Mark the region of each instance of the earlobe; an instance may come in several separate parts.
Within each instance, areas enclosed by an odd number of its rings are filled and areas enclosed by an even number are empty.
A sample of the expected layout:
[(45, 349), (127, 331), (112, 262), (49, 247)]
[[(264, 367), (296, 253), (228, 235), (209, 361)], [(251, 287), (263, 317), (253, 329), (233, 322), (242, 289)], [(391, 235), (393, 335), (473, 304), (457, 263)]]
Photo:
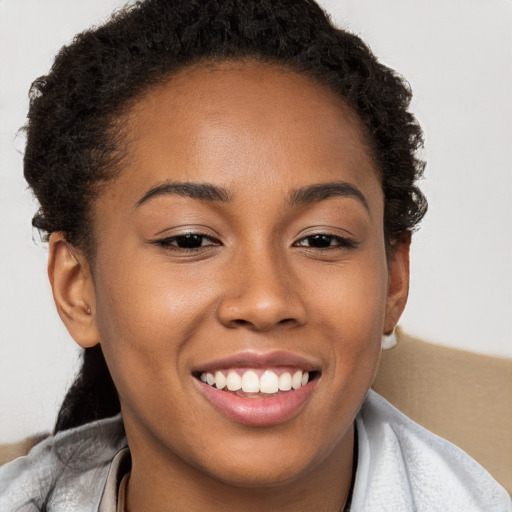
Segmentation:
[(409, 252), (411, 240), (411, 233), (404, 233), (401, 237), (396, 240), (389, 258), (388, 267), (388, 294), (386, 306), (386, 315), (383, 334), (387, 334), (391, 333), (397, 324), (407, 302), (409, 286)]
[(58, 313), (74, 340), (84, 348), (91, 347), (99, 343), (99, 334), (95, 319), (95, 299), (94, 284), (88, 263), (81, 252), (69, 244), (62, 232), (52, 233), (49, 244), (49, 251), (48, 272), (53, 294)]

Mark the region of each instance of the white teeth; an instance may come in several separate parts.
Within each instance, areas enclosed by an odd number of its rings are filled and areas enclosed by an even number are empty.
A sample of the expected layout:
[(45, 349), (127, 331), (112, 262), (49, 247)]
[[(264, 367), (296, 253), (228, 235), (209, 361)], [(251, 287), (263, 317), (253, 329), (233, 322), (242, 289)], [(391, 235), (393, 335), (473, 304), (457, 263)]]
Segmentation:
[(278, 376), (273, 370), (265, 370), (261, 377), (253, 370), (246, 370), (241, 377), (238, 372), (234, 370), (230, 370), (226, 376), (222, 371), (216, 371), (215, 374), (207, 372), (201, 373), (199, 377), (201, 381), (220, 390), (227, 388), (230, 391), (236, 391), (241, 390), (248, 393), (255, 393), (274, 394), (280, 391), (290, 391), (293, 387), (294, 391), (304, 386), (309, 382), (309, 372), (298, 370), (292, 376), (290, 372), (285, 372)]
[(286, 391), (287, 391), (291, 390), (292, 386), (292, 378), (290, 373), (289, 372), (285, 372), (279, 377), (279, 381), (278, 386), (279, 386), (279, 390)]
[(243, 374), (242, 379), (242, 390), (245, 392), (251, 392), (256, 393), (260, 391), (258, 375), (252, 370), (248, 370)]
[(279, 380), (276, 374), (272, 371), (266, 370), (262, 376), (259, 383), (259, 388), (262, 393), (270, 394), (277, 393), (279, 389)]
[(302, 372), (299, 370), (295, 372), (292, 378), (292, 385), (293, 389), (297, 390), (298, 389), (302, 386)]
[(236, 391), (242, 388), (242, 380), (240, 376), (235, 372), (234, 371), (230, 371), (227, 377), (226, 382), (227, 389), (231, 391)]
[(215, 374), (215, 385), (218, 389), (222, 390), (226, 385), (226, 377), (219, 371), (218, 370)]

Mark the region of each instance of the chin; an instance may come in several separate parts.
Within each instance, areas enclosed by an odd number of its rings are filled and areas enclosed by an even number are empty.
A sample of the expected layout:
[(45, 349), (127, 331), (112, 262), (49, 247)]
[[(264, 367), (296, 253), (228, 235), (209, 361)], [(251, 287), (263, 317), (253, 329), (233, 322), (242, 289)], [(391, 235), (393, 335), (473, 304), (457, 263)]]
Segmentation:
[(248, 464), (240, 464), (240, 461), (232, 467), (224, 467), (222, 471), (215, 469), (210, 476), (226, 485), (239, 488), (250, 488), (254, 489), (277, 488), (290, 484), (300, 479), (303, 475), (308, 473), (312, 468), (307, 464), (303, 467), (299, 467), (297, 464), (291, 465), (285, 461), (277, 459), (274, 456), (273, 460), (263, 463), (259, 460), (256, 462)]
[[(302, 427), (299, 433), (283, 429), (279, 433), (260, 430), (256, 438), (251, 440), (249, 435), (244, 436), (236, 442), (218, 444), (214, 452), (210, 454), (208, 461), (203, 456), (202, 470), (212, 478), (229, 486), (241, 488), (278, 488), (292, 483), (299, 480), (327, 460), (340, 444), (334, 442), (335, 446), (328, 446), (319, 439)], [(211, 459), (217, 459), (217, 463), (212, 466)]]

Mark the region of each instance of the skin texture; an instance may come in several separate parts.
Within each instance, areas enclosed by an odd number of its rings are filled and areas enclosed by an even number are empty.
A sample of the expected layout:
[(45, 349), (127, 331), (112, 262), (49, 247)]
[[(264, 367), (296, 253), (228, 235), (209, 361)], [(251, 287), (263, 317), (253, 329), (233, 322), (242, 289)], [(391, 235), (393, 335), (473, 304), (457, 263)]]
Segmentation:
[[(145, 94), (132, 106), (125, 121), (129, 145), (122, 174), (102, 191), (94, 206), (95, 256), (92, 264), (58, 232), (51, 237), (49, 273), (57, 307), (73, 338), (85, 348), (100, 343), (118, 391), (133, 461), (127, 496), (128, 510), (218, 510), (304, 510), (340, 510), (345, 502), (352, 475), (353, 421), (376, 373), (382, 333), (391, 331), (405, 306), (408, 286), (408, 236), (399, 242), (387, 262), (383, 229), (383, 195), (379, 178), (357, 118), (336, 96), (308, 78), (264, 64), (243, 62), (187, 69)], [(290, 420), (265, 427), (244, 426), (220, 413), (201, 393), (193, 371), (209, 362), (244, 351), (265, 354), (279, 349), (312, 360), (322, 372), (308, 400)], [(209, 183), (226, 190), (231, 200), (222, 202), (159, 193), (138, 204), (147, 191), (158, 185), (177, 182)], [(364, 201), (353, 195), (329, 197), (303, 204), (290, 204), (290, 194), (304, 187), (341, 181), (348, 183), (364, 196)], [(201, 247), (190, 252), (176, 247), (175, 237), (191, 232), (204, 234)], [(314, 246), (312, 236), (324, 232), (332, 245), (325, 250)], [(336, 236), (352, 241), (340, 245)], [(166, 239), (167, 246), (155, 242)]]

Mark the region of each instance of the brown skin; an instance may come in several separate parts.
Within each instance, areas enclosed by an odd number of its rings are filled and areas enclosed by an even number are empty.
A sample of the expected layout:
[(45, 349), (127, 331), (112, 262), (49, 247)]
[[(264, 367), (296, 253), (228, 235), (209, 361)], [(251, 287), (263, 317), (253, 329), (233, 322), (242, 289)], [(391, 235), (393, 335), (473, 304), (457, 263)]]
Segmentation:
[[(133, 464), (127, 492), (128, 510), (191, 511), (238, 510), (340, 510), (346, 499), (352, 475), (353, 421), (372, 382), (379, 361), (381, 336), (394, 328), (407, 300), (409, 237), (404, 237), (387, 261), (383, 228), (383, 196), (380, 180), (357, 118), (336, 96), (310, 79), (263, 64), (247, 62), (187, 69), (140, 98), (131, 109), (125, 126), (131, 140), (122, 175), (107, 186), (93, 206), (96, 241), (94, 267), (58, 233), (51, 237), (49, 271), (57, 307), (72, 336), (84, 348), (100, 343), (119, 393)], [(228, 419), (204, 398), (191, 371), (199, 365), (246, 350), (261, 352), (284, 350), (318, 361), (322, 374), (305, 406), (289, 421), (268, 427), (249, 427)], [(228, 190), (232, 200), (222, 203), (166, 194), (134, 206), (154, 185), (175, 181), (213, 184)], [(305, 205), (291, 205), (287, 199), (293, 189), (336, 181), (348, 182), (364, 195), (368, 208), (354, 196), (332, 197)], [(152, 242), (185, 233), (188, 228), (208, 236), (198, 251), (174, 251)], [(329, 249), (311, 248), (311, 236), (320, 233), (345, 237), (357, 243), (354, 247), (339, 246), (335, 237)]]

